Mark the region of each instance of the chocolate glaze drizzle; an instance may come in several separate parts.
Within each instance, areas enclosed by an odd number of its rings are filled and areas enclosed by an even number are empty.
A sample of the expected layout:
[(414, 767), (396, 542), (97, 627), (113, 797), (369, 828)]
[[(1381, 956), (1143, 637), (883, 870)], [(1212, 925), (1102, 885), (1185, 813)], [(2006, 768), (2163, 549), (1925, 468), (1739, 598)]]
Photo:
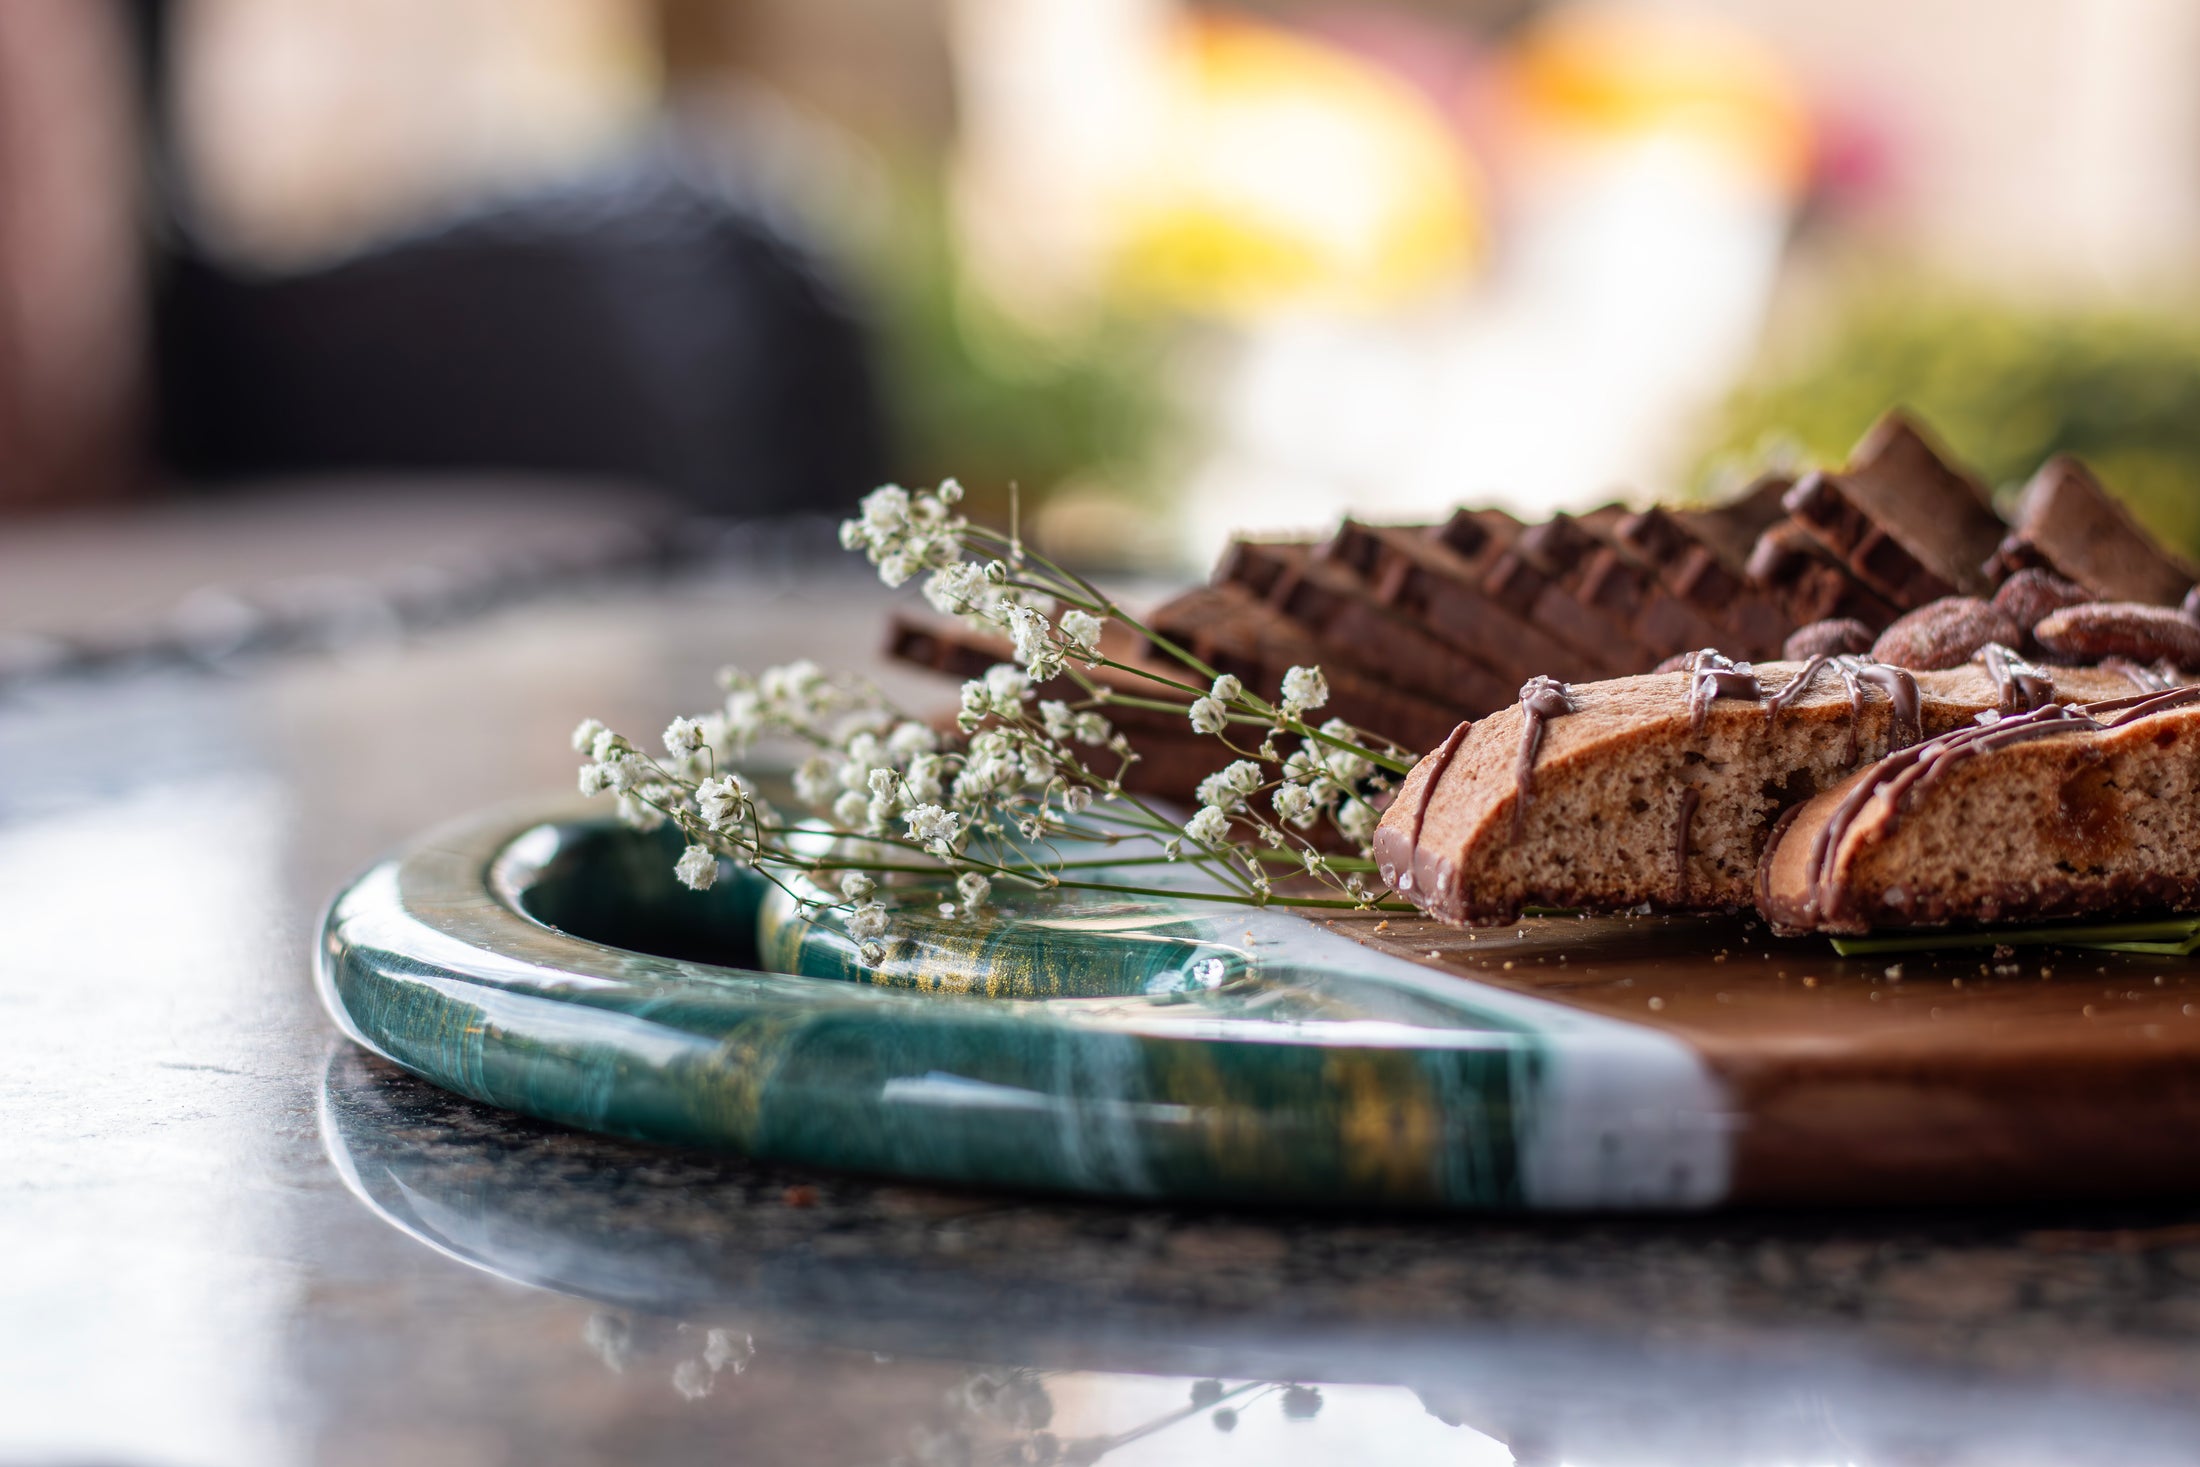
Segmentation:
[(2137, 694), (2111, 700), (2104, 700), (2085, 705), (2084, 711), (2095, 718), (2106, 712), (2118, 714), (2106, 722), (2105, 727), (2119, 727), (2155, 713), (2200, 701), (2200, 687), (2172, 687), (2160, 691)]
[(1513, 835), (1516, 840), (1522, 835), (1531, 794), (1534, 764), (1547, 720), (1575, 712), (1571, 688), (1565, 682), (1538, 675), (1522, 686), (1520, 694), (1523, 711), (1521, 740), (1515, 766), (1516, 796), (1513, 814)]
[(2002, 644), (1989, 642), (1976, 655), (1994, 682), (1999, 710), (2005, 714), (2028, 713), (2054, 700), (2055, 686), (2052, 676), (2043, 670), (2028, 663), (2015, 652)]
[(1850, 717), (1842, 763), (1846, 765), (1855, 763), (1859, 752), (1859, 730), (1863, 706), (1863, 693), (1853, 665), (1857, 659), (1848, 655), (1831, 656), (1819, 654), (1809, 658), (1798, 674), (1770, 700), (1767, 706), (1767, 721), (1775, 719), (1802, 696), (1821, 668), (1832, 666), (1841, 677), (1850, 702)]
[(1416, 870), (1415, 852), (1429, 805), (1437, 788), (1473, 725), (1472, 719), (1459, 723), (1441, 745), (1424, 761), (1428, 766), (1428, 774), (1417, 795), (1409, 828), (1401, 830), (1386, 824), (1378, 827), (1371, 844), (1381, 879), (1400, 893), (1410, 893), (1414, 890)]
[(1685, 903), (1688, 886), (1688, 850), (1692, 820), (1700, 801), (1699, 791), (1693, 786), (1683, 788), (1675, 830), (1675, 857), (1677, 874), (1676, 879), (1675, 904)]
[(1890, 832), (1922, 793), (1968, 759), (2038, 738), (2115, 728), (2159, 712), (2200, 701), (2200, 688), (2180, 688), (2076, 707), (2048, 703), (2025, 712), (1954, 730), (1890, 755), (1846, 795), (1812, 839), (1803, 911), (1811, 922), (1836, 912), (1847, 890), (1833, 878), (1841, 844), (1858, 817), (1876, 796), (1887, 796)]
[(2105, 671), (2110, 671), (2123, 676), (2143, 693), (2154, 693), (2168, 690), (2176, 686), (2158, 672), (2125, 658), (2111, 657), (2102, 660), (2099, 665)]
[(1920, 692), (1915, 678), (1908, 670), (1857, 658), (1853, 665), (1854, 676), (1860, 683), (1878, 688), (1889, 700), (1892, 707), (1892, 720), (1889, 732), (1889, 752), (1916, 745), (1923, 737)]
[(1688, 702), (1692, 730), (1701, 732), (1712, 702), (1720, 698), (1741, 698), (1755, 701), (1763, 697), (1763, 691), (1749, 663), (1737, 663), (1711, 647), (1689, 654), (1686, 666), (1690, 679)]
[(1842, 679), (1850, 702), (1850, 721), (1843, 763), (1855, 763), (1859, 753), (1859, 730), (1864, 704), (1863, 689), (1866, 683), (1883, 691), (1892, 705), (1893, 716), (1889, 734), (1889, 751), (1915, 744), (1922, 736), (1921, 698), (1915, 679), (1907, 670), (1878, 664), (1860, 655), (1813, 655), (1794, 678), (1767, 703), (1767, 719), (1775, 718), (1800, 699), (1822, 667), (1833, 667)]

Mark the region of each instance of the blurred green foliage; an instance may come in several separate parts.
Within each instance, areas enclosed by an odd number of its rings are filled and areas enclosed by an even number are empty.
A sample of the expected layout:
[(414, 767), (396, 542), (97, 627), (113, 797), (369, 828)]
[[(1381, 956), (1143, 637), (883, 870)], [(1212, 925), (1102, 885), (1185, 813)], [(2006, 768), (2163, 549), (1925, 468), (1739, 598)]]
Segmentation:
[(2050, 314), (1981, 301), (1936, 297), (1880, 300), (1852, 312), (1827, 346), (1802, 369), (1749, 385), (1728, 405), (1703, 472), (1707, 480), (1786, 450), (1813, 464), (1838, 464), (1878, 415), (1894, 404), (1905, 406), (2002, 494), (2013, 494), (2045, 458), (2056, 452), (2076, 453), (2159, 536), (2188, 555), (2200, 556), (2200, 313), (2188, 311)]
[(1028, 512), (1065, 482), (1097, 482), (1132, 498), (1156, 493), (1160, 458), (1177, 425), (1169, 389), (1170, 329), (1161, 319), (1102, 312), (1044, 332), (1013, 319), (972, 288), (957, 257), (940, 189), (928, 183), (901, 189), (891, 244), (868, 263), (884, 348), (884, 385), (893, 419), (897, 478), (908, 484), (930, 484), (952, 476), (964, 484), (973, 516), (1006, 525), (1010, 484), (1015, 484)]

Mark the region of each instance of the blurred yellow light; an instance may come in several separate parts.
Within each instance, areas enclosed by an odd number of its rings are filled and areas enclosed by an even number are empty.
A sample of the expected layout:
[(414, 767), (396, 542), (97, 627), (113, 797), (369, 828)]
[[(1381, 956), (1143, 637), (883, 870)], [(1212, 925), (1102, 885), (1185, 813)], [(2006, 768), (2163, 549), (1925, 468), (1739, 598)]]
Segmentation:
[(1634, 8), (1583, 7), (1559, 12), (1530, 31), (1510, 59), (1512, 87), (1530, 125), (1591, 142), (1680, 136), (1718, 148), (1786, 189), (1800, 188), (1810, 162), (1810, 129), (1798, 87), (1777, 56), (1747, 34), (1709, 19)]
[(1473, 165), (1441, 113), (1417, 92), (1367, 63), (1318, 43), (1243, 21), (1210, 19), (1181, 26), (1168, 59), (1165, 114), (1158, 154), (1122, 202), (1125, 220), (1112, 274), (1131, 294), (1197, 310), (1243, 315), (1293, 305), (1375, 309), (1459, 278), (1481, 255), (1485, 225)]

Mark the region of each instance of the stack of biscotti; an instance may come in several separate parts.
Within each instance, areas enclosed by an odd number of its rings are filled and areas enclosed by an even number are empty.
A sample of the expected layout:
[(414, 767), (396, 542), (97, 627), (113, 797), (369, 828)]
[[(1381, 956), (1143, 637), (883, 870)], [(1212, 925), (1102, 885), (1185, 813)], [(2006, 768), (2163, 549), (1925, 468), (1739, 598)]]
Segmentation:
[[(1959, 664), (1993, 641), (2040, 660), (2088, 663), (2111, 657), (2165, 684), (2173, 674), (2145, 651), (2181, 633), (2172, 606), (2192, 583), (2191, 571), (2149, 539), (2075, 460), (2051, 460), (2023, 496), (2015, 527), (2002, 524), (1980, 483), (1903, 414), (1889, 413), (1838, 469), (1762, 478), (1733, 502), (1710, 509), (1602, 509), (1526, 525), (1498, 509), (1460, 509), (1438, 526), (1380, 526), (1347, 519), (1326, 542), (1246, 541), (1232, 546), (1209, 583), (1153, 608), (1146, 619), (1158, 634), (1272, 699), (1291, 665), (1320, 663), (1334, 694), (1326, 712), (1411, 749), (1432, 749), (1458, 721), (1493, 715), (1537, 675), (1581, 683), (1653, 670), (1708, 646), (1740, 660), (1872, 652), (1878, 660), (1928, 670)], [(953, 671), (994, 652), (983, 634), (904, 620), (921, 663)], [(1189, 795), (1158, 783), (1158, 764), (1145, 773), (1155, 793)], [(942, 659), (940, 647), (962, 638), (960, 659)], [(1189, 732), (1155, 727), (1154, 740)], [(1142, 655), (1169, 666), (1165, 648)]]
[[(1483, 717), (1511, 703), (1519, 686), (1538, 674), (1578, 681), (1644, 672), (1706, 646), (1745, 660), (1778, 655), (1797, 629), (1836, 618), (1861, 650), (1905, 613), (1946, 594), (1991, 590), (1985, 566), (2005, 534), (1974, 477), (1948, 461), (1906, 418), (1890, 414), (1837, 472), (1760, 480), (1732, 502), (1712, 509), (1631, 511), (1617, 505), (1525, 525), (1499, 510), (1461, 509), (1436, 527), (1378, 526), (1347, 519), (1327, 542), (1240, 542), (1225, 555), (1212, 585), (1156, 608), (1149, 620), (1161, 635), (1181, 645), (1249, 644), (1243, 609), (1251, 602), (1292, 635), (1266, 638), (1270, 659), (1240, 658), (1229, 669), (1270, 694), (1288, 669), (1285, 647), (1319, 649), (1325, 668), (1341, 665), (1458, 719)], [(1427, 747), (1419, 727), (1368, 725), (1404, 744)], [(1218, 603), (1234, 609), (1226, 634), (1216, 630)]]
[[(1399, 743), (1426, 748), (1460, 719), (1484, 716), (1511, 701), (1524, 680), (1541, 674), (1588, 679), (1644, 670), (1689, 649), (1713, 644), (1747, 657), (1775, 653), (1792, 624), (1777, 602), (1749, 582), (1740, 552), (1770, 516), (1761, 493), (1724, 509), (1677, 514), (1608, 508), (1525, 526), (1499, 510), (1460, 510), (1439, 527), (1375, 526), (1348, 519), (1325, 543), (1240, 541), (1225, 554), (1213, 584), (1160, 606), (1148, 618), (1156, 633), (1182, 646), (1220, 645), (1215, 614), (1219, 590), (1237, 607), (1249, 602), (1317, 650), (1325, 670), (1343, 666), (1445, 713), (1432, 739), (1415, 739), (1418, 729), (1366, 724)], [(1291, 661), (1278, 657), (1259, 667), (1231, 667), (1254, 688), (1272, 697)], [(1230, 640), (1248, 641), (1241, 627), (1231, 628)], [(1360, 723), (1339, 699), (1338, 715)]]
[(2061, 669), (2029, 683), (2004, 660), (1913, 673), (1853, 656), (1742, 667), (1711, 657), (1692, 668), (1570, 686), (1547, 681), (1514, 706), (1455, 732), (1411, 772), (1376, 832), (1375, 855), (1384, 881), (1441, 919), (1474, 924), (1506, 922), (1530, 905), (1596, 909), (1721, 910), (1748, 905), (1764, 845), (1782, 812), (1894, 751), (2033, 701), (2092, 701), (2133, 691), (2125, 676), (2097, 669)]

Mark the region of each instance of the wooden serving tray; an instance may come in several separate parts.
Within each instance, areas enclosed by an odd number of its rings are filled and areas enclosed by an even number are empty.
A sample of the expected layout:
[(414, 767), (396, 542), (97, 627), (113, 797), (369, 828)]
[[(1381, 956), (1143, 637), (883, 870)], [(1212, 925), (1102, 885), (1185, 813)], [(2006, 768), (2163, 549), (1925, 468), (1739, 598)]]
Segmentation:
[(975, 923), (904, 911), (885, 964), (867, 971), (837, 931), (800, 921), (753, 881), (728, 879), (700, 897), (674, 884), (665, 845), (596, 819), (523, 811), (465, 821), (374, 868), (336, 898), (325, 921), (317, 968), (326, 1005), (352, 1037), (437, 1084), (480, 1100), (597, 1131), (931, 1180), (1128, 1196), (1554, 1211), (2153, 1195), (2200, 1184), (2200, 966), (2189, 959), (2052, 948), (1840, 959), (1822, 939), (1780, 940), (1746, 919), (1542, 917), (1477, 934), (1393, 916), (1320, 919), (1181, 901), (1064, 894)]

